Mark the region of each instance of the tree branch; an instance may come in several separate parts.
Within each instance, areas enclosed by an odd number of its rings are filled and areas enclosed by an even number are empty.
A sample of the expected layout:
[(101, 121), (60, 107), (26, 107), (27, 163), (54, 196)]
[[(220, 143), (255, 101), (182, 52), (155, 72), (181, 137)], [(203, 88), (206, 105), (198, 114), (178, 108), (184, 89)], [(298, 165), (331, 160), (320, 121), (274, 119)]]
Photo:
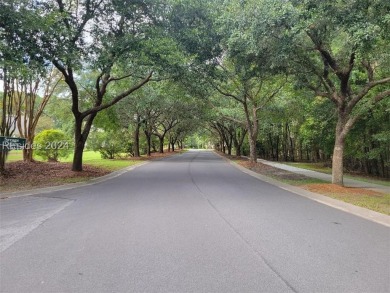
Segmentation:
[(389, 97), (390, 97), (390, 90), (387, 90), (377, 95), (373, 98), (375, 104), (376, 103), (377, 103), (384, 99), (384, 98)]
[(228, 97), (230, 97), (241, 103), (243, 103), (243, 99), (242, 101), (238, 96), (228, 93), (223, 90), (222, 91), (219, 87), (212, 84), (212, 85), (215, 89), (216, 90), (222, 95)]
[(83, 118), (91, 114), (96, 113), (102, 110), (110, 107), (117, 103), (121, 100), (140, 88), (150, 81), (150, 79), (153, 75), (153, 71), (152, 71), (139, 83), (128, 90), (118, 95), (114, 98), (108, 103), (102, 105), (96, 106), (81, 113), (81, 114)]
[[(360, 93), (356, 95), (348, 102), (346, 110), (347, 110), (347, 113), (350, 113), (359, 101), (363, 98), (368, 94), (370, 90), (379, 85), (390, 83), (390, 77), (379, 80), (370, 82), (364, 87)], [(388, 91), (386, 91), (382, 93), (377, 95), (378, 99), (378, 101), (388, 96)], [(376, 98), (373, 99), (376, 100)]]

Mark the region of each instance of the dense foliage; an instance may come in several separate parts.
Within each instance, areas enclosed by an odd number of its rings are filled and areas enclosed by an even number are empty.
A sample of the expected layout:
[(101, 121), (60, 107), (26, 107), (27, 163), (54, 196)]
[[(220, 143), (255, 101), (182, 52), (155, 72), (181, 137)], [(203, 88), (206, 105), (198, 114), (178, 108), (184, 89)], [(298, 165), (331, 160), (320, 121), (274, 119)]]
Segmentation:
[(57, 162), (59, 158), (66, 158), (71, 152), (71, 144), (64, 133), (62, 131), (55, 129), (47, 129), (37, 134), (35, 138), (35, 142), (32, 146), (35, 150), (36, 154), (46, 160), (53, 162)]
[[(388, 129), (390, 122), (390, 4), (387, 0), (335, 1), (218, 0), (214, 1), (180, 0), (159, 1), (69, 0), (45, 1), (5, 0), (0, 3), (0, 66), (3, 89), (1, 135), (13, 135), (19, 122), (20, 134), (33, 141), (38, 119), (49, 119), (53, 125), (74, 137), (74, 151), (73, 170), (82, 170), (82, 155), (85, 147), (99, 149), (105, 157), (114, 157), (121, 152), (137, 156), (155, 151), (164, 152), (184, 145), (214, 147), (231, 154), (247, 154), (253, 162), (259, 157), (274, 160), (322, 162), (333, 166), (333, 182), (341, 185), (344, 169), (385, 177), (390, 177), (390, 135)], [(40, 79), (46, 94), (34, 86), (34, 81)], [(29, 132), (23, 132), (22, 123), (27, 125), (34, 120)], [(45, 101), (40, 107), (36, 101)]]

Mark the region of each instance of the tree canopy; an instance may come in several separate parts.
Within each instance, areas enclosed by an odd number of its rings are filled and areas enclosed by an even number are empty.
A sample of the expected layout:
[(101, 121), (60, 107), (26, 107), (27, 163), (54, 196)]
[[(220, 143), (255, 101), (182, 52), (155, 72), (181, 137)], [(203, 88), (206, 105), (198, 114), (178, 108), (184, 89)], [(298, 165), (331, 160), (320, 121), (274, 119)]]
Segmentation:
[[(232, 153), (249, 155), (251, 161), (256, 162), (258, 157), (276, 160), (297, 160), (322, 161), (333, 165), (333, 183), (342, 184), (344, 167), (389, 177), (390, 160), (389, 135), (385, 126), (389, 121), (390, 71), (390, 3), (384, 0), (332, 1), (219, 0), (210, 2), (194, 0), (145, 1), (89, 0), (64, 0), (48, 1), (4, 0), (0, 5), (0, 63), (3, 92), (1, 135), (11, 135), (25, 113), (35, 113), (35, 126), (41, 117), (51, 117), (54, 125), (73, 135), (74, 156), (72, 170), (82, 171), (82, 155), (92, 131), (93, 144), (115, 132), (132, 142), (123, 146), (134, 156), (156, 150), (162, 152), (167, 144), (171, 150), (177, 143), (183, 147), (187, 138), (192, 142), (202, 137), (207, 145)], [(55, 88), (49, 89), (51, 101), (40, 91), (34, 91), (25, 86), (36, 78), (47, 80), (54, 69), (60, 74)], [(28, 98), (35, 103), (42, 101), (42, 107), (19, 106)], [(34, 138), (35, 127), (23, 136)]]

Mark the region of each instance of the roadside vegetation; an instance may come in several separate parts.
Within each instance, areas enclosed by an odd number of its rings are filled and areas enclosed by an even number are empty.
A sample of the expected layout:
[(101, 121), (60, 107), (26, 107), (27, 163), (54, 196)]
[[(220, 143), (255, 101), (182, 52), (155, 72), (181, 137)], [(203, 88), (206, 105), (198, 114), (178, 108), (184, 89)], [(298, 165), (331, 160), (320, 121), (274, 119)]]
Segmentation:
[[(332, 173), (332, 169), (324, 164), (323, 162), (321, 163), (289, 162), (283, 162), (283, 163), (291, 166), (300, 168), (319, 172), (327, 174), (331, 174)], [(345, 178), (349, 178), (367, 182), (386, 186), (390, 186), (390, 180), (388, 180), (378, 177), (370, 176), (362, 174), (358, 174), (346, 171)]]
[[(230, 155), (246, 155), (252, 163), (258, 158), (288, 162), (321, 163), (331, 167), (332, 183), (342, 186), (345, 171), (389, 180), (390, 176), (390, 53), (390, 2), (386, 0), (369, 1), (265, 0), (196, 1), (192, 0), (122, 1), (72, 1), (68, 0), (48, 1), (4, 0), (0, 3), (0, 93), (2, 100), (0, 107), (0, 140), (19, 137), (25, 139), (28, 146), (40, 143), (40, 149), (23, 147), (23, 163), (31, 163), (39, 154), (54, 162), (71, 153), (66, 159), (71, 171), (82, 173), (84, 164), (109, 165), (112, 170), (125, 164), (120, 157), (139, 158), (190, 147), (213, 148)], [(0, 148), (0, 177), (7, 177), (14, 157), (14, 147), (1, 143)], [(88, 159), (90, 150), (98, 152), (109, 161)]]
[(164, 154), (156, 153), (152, 153), (151, 156), (144, 156), (137, 158), (132, 158), (126, 157), (124, 153), (122, 158), (114, 159), (102, 159), (100, 152), (86, 151), (84, 155), (85, 170), (82, 172), (75, 172), (70, 170), (72, 159), (71, 155), (56, 162), (48, 162), (39, 156), (35, 156), (33, 162), (27, 163), (23, 162), (23, 151), (11, 151), (7, 162), (8, 168), (6, 176), (0, 176), (0, 197), (7, 196), (7, 193), (60, 185), (74, 183), (86, 182), (91, 179), (100, 177), (121, 169), (136, 165), (146, 161), (162, 158), (185, 152), (185, 149), (173, 152), (165, 152)]
[(245, 158), (234, 156), (230, 156), (220, 153), (227, 158), (240, 165), (255, 172), (269, 177), (287, 184), (295, 186), (317, 193), (339, 200), (358, 206), (366, 208), (383, 214), (390, 215), (390, 192), (386, 193), (382, 193), (363, 188), (355, 188), (339, 186), (322, 180), (309, 177), (284, 170), (260, 163), (253, 163)]

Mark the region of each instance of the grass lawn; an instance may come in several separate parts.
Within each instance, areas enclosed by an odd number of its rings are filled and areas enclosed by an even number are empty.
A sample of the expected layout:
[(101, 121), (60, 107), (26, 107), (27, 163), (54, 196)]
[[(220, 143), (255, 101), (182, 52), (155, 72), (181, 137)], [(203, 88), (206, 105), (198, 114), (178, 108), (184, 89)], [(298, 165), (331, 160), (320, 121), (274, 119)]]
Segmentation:
[[(118, 170), (130, 166), (140, 163), (140, 160), (122, 159), (116, 159), (112, 160), (106, 159), (102, 159), (99, 152), (89, 151), (85, 151), (83, 157), (83, 164), (99, 167), (113, 171)], [(16, 150), (10, 152), (7, 159), (7, 162), (12, 162), (19, 161), (23, 159), (22, 151)], [(71, 153), (67, 158), (61, 159), (60, 158), (60, 162), (66, 162), (68, 163), (72, 162), (73, 156)], [(38, 161), (44, 161), (40, 156), (34, 156), (34, 159)]]
[(333, 184), (328, 183), (322, 184), (295, 184), (298, 186), (307, 190), (325, 195), (329, 197), (349, 203), (388, 215), (390, 215), (390, 193), (381, 193), (361, 188), (355, 188), (338, 186)]
[(13, 162), (23, 160), (23, 155), (21, 150), (13, 150), (9, 152), (6, 162)]
[[(124, 159), (112, 159), (114, 160), (106, 159), (102, 159), (100, 154), (99, 152), (89, 151), (84, 151), (83, 158), (83, 164), (90, 165), (107, 169), (114, 171), (117, 170), (130, 166), (140, 163), (140, 161), (138, 160)], [(67, 158), (59, 160), (62, 162), (72, 162), (73, 158), (72, 154), (67, 157)]]

